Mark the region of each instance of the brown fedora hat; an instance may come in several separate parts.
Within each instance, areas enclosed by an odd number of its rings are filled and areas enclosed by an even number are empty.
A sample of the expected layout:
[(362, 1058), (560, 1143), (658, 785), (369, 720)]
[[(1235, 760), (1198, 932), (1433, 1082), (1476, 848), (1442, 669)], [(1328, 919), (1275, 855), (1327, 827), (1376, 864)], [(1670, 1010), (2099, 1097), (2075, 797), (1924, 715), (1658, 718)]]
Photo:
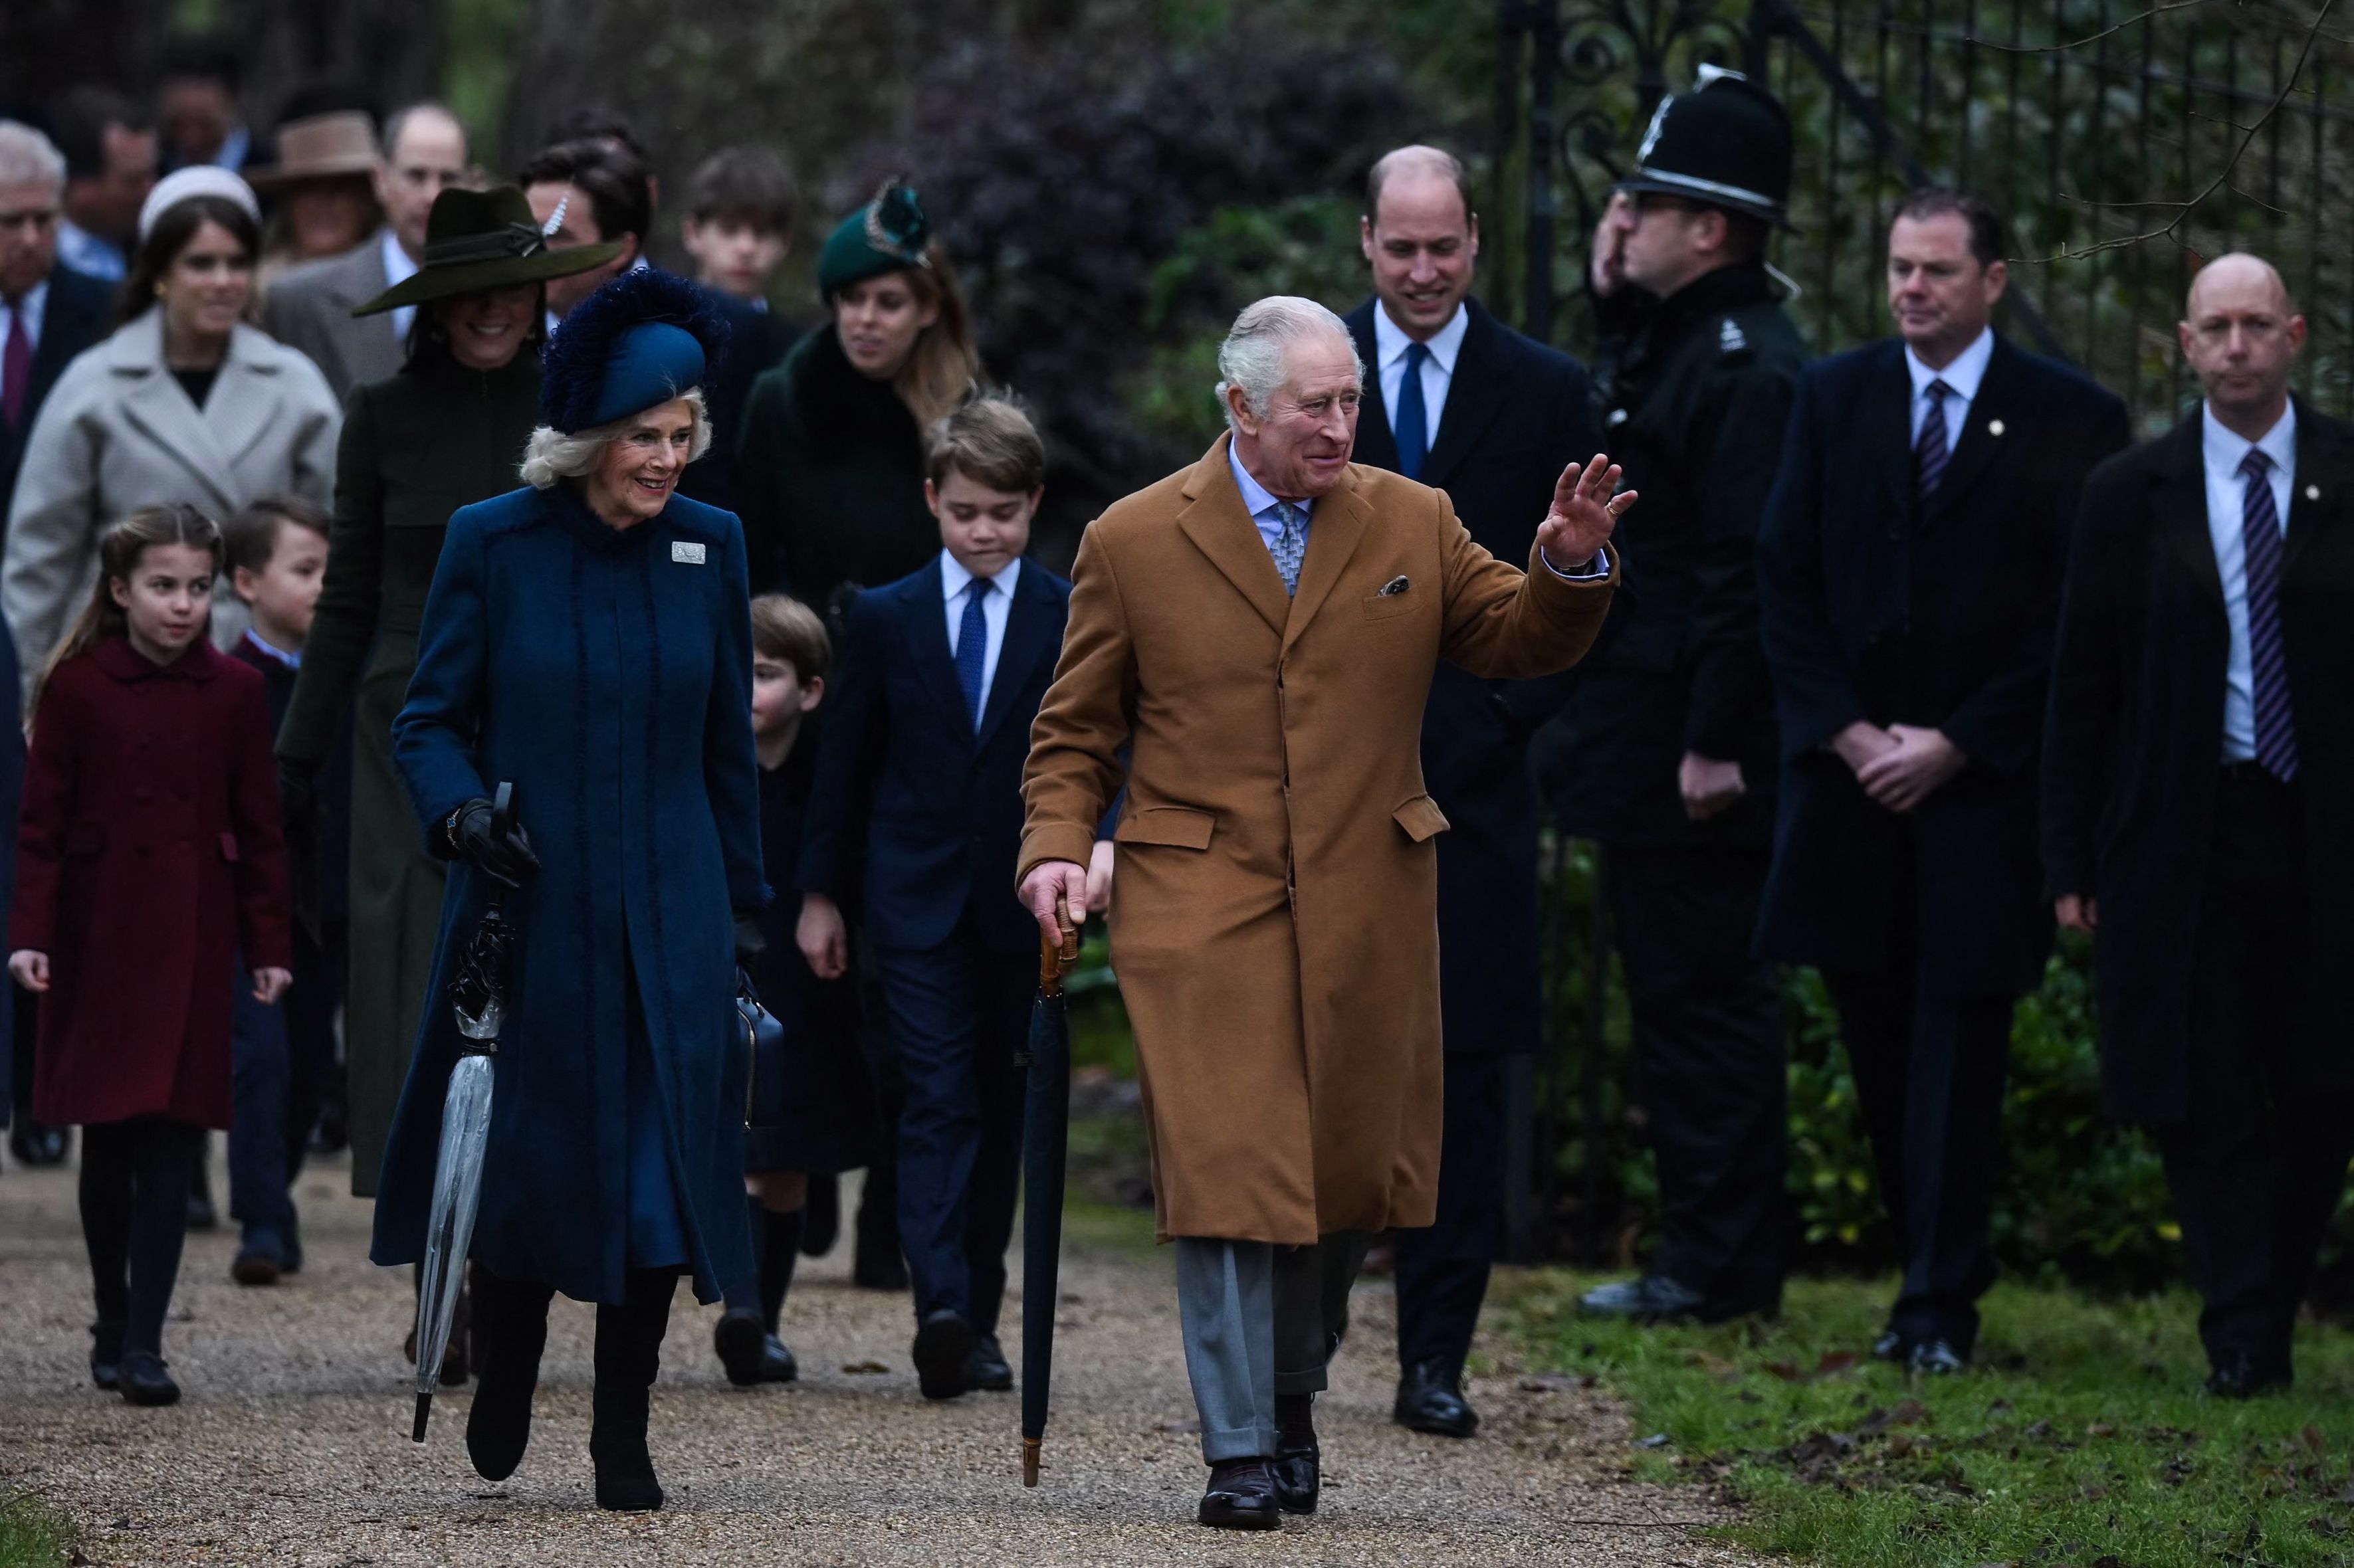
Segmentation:
[(604, 265), (621, 252), (619, 241), (552, 249), (546, 243), (547, 227), (537, 222), (521, 189), (507, 185), (482, 191), (450, 188), (438, 195), (429, 216), (426, 249), (419, 271), (353, 311), (353, 316), (366, 316), (428, 301), (576, 274)]
[(276, 132), (278, 163), (248, 172), (249, 181), (258, 189), (271, 191), (300, 181), (369, 175), (377, 167), (378, 153), (372, 118), (362, 111), (337, 111), (284, 122)]

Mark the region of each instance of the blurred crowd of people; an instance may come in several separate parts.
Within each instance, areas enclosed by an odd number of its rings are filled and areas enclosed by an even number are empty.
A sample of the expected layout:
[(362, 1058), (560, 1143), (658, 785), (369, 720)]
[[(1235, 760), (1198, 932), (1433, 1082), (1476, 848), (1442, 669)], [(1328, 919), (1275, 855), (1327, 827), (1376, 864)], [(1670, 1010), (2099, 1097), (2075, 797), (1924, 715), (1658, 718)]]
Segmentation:
[[(332, 88), (297, 92), (264, 135), (249, 116), (232, 48), (180, 39), (146, 102), (73, 86), (0, 132), (0, 657), (27, 703), (0, 775), (18, 824), (9, 968), (16, 981), (11, 1150), (25, 1165), (59, 1164), (80, 1128), (80, 1200), (93, 1274), (99, 1386), (160, 1404), (179, 1396), (161, 1358), (182, 1234), (215, 1223), (207, 1129), (227, 1131), (239, 1282), (265, 1287), (305, 1265), (292, 1181), (313, 1153), (349, 1147), (354, 1192), (380, 1197), (379, 1261), (408, 1262), (439, 1088), (419, 1042), (447, 1012), (435, 978), (488, 883), (571, 887), (482, 798), (451, 792), (496, 747), (577, 747), (584, 778), (613, 737), (557, 699), (607, 691), (649, 733), (708, 690), (748, 725), (753, 789), (725, 761), (697, 788), (720, 823), (711, 865), (695, 873), (736, 915), (737, 954), (787, 1028), (791, 1110), (745, 1133), (741, 1158), (683, 1108), (725, 1102), (648, 997), (649, 973), (610, 1001), (633, 1112), (587, 1158), (621, 1184), (624, 1216), (487, 1211), (474, 1283), (440, 1372), (484, 1378), (469, 1444), (485, 1475), (514, 1467), (526, 1434), (548, 1296), (594, 1298), (613, 1315), (610, 1414), (602, 1318), (599, 1497), (659, 1506), (643, 1445), (645, 1388), (672, 1289), (724, 1301), (715, 1350), (736, 1383), (797, 1375), (781, 1319), (797, 1260), (845, 1229), (837, 1178), (864, 1168), (858, 1285), (910, 1293), (925, 1395), (1012, 1387), (999, 1338), (1036, 933), (1015, 895), (1032, 726), (1055, 682), (1073, 585), (1023, 556), (1046, 473), (1044, 440), (1014, 399), (991, 391), (955, 270), (917, 194), (899, 180), (828, 228), (816, 270), (824, 322), (802, 332), (769, 298), (800, 222), (799, 196), (771, 149), (726, 147), (673, 196), (631, 126), (587, 109), (503, 177), (485, 171), (459, 118), (432, 102), (375, 108)], [(1431, 1147), (1380, 1145), (1433, 1224), (1400, 1230), (1397, 1416), (1416, 1430), (1468, 1437), (1464, 1368), (1500, 1234), (1507, 1064), (1538, 1046), (1538, 801), (1604, 847), (1661, 1201), (1659, 1234), (1639, 1278), (1599, 1287), (1585, 1309), (1648, 1321), (1777, 1310), (1789, 1240), (1782, 1020), (1775, 964), (1821, 969), (1841, 1018), (1903, 1281), (1878, 1352), (1930, 1376), (1967, 1368), (1977, 1338), (2011, 1009), (2039, 981), (2056, 923), (2097, 932), (2105, 1060), (2113, 1110), (2153, 1128), (2205, 1303), (2212, 1389), (2259, 1393), (2289, 1378), (2288, 1329), (2348, 1162), (2354, 1085), (2317, 976), (2346, 918), (2319, 896), (2347, 843), (2347, 428), (2291, 397), (2304, 325), (2276, 272), (2252, 256), (2211, 262), (2179, 329), (2206, 394), (2182, 427), (2134, 448), (2123, 404), (2065, 366), (2024, 352), (1992, 326), (2007, 281), (2000, 217), (1966, 193), (1914, 192), (1885, 236), (1894, 335), (1816, 361), (1785, 313), (1774, 228), (1788, 221), (1790, 127), (1773, 97), (1737, 75), (1664, 101), (1594, 238), (1587, 287), (1605, 349), (1591, 367), (1512, 332), (1473, 299), (1480, 228), (1462, 165), (1409, 146), (1377, 164), (1363, 216), (1371, 297), (1343, 320), (1302, 301), (1245, 315), (1221, 360), (1229, 433), (1199, 473), (1244, 508), (1293, 593), (1319, 572), (1311, 486), (1288, 494), (1274, 467), (1284, 399), (1313, 350), (1354, 365), (1342, 457), (1448, 493), (1470, 548), (1531, 563), (1558, 479), (1597, 450), (1638, 498), (1606, 553), (1543, 569), (1620, 589), (1590, 656), (1532, 680), (1439, 670), (1422, 719), (1415, 846), (1437, 837)], [(1320, 1369), (1276, 1384), (1271, 1414), (1216, 1452), (1204, 1521), (1257, 1527), (1316, 1506), (1313, 1425)], [(607, 580), (621, 558), (601, 533), (671, 538), (669, 563), (725, 567), (716, 651), (663, 665), (682, 609)], [(1121, 869), (1204, 850), (1213, 830), (1107, 805), (1071, 888), (1102, 910)], [(1334, 1229), (1285, 1289), (1322, 1298), (1294, 1316), (1329, 1357), (1370, 1234)], [(536, 519), (578, 550), (546, 556), (543, 593), (496, 576), (482, 539)], [(501, 1134), (566, 1171), (543, 1083)], [(592, 813), (542, 786), (524, 801), (542, 846)], [(645, 917), (580, 907), (579, 962)], [(726, 1149), (726, 1217), (680, 1150)], [(1406, 615), (1410, 578), (1367, 586), (1367, 621)], [(674, 227), (692, 280), (649, 257)], [(486, 617), (546, 634), (525, 658)]]

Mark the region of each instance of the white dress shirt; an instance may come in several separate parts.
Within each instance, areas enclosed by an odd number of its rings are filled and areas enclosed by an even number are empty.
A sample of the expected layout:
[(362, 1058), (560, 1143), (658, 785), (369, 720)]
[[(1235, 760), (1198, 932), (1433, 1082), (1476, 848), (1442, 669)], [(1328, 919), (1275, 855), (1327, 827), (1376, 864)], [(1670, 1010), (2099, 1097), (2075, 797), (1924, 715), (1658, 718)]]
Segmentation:
[(48, 282), (46, 278), (27, 291), (12, 305), (4, 296), (0, 296), (0, 345), (4, 345), (14, 328), (15, 318), (21, 313), (30, 347), (37, 354), (44, 320)]
[[(1229, 440), (1229, 463), (1246, 506), (1272, 556), (1282, 532), (1279, 499), (1266, 489), (1244, 466)], [(1598, 552), (1584, 571), (1564, 572), (1544, 556), (1545, 567), (1564, 580), (1583, 581), (1606, 577), (1610, 572), (1606, 550)], [(1294, 503), (1303, 513), (1302, 528), (1304, 536), (1312, 519), (1313, 499), (1303, 499)]]
[[(392, 229), (387, 225), (380, 232), (379, 239), (382, 261), (387, 288), (399, 285), (420, 270), (418, 263), (410, 260)], [(396, 343), (405, 348), (414, 323), (418, 307), (414, 305), (396, 306), (389, 313)]]
[(1948, 392), (1941, 399), (1946, 426), (1947, 454), (1956, 450), (1967, 422), (1968, 410), (1978, 391), (1990, 359), (1995, 339), (1988, 326), (1945, 368), (1933, 370), (1920, 360), (1909, 344), (1904, 351), (1913, 393), (1909, 427), (1916, 449), (1931, 405), (1926, 390), (1933, 382), (1943, 381)]
[[(980, 710), (985, 712), (1005, 639), (1013, 599), (1023, 564), (1018, 556), (990, 579), (994, 587), (982, 601), (983, 622), (986, 637), (980, 693)], [(976, 577), (944, 548), (939, 558), (949, 647), (952, 656), (958, 652), (969, 587)]]
[(109, 282), (121, 282), (126, 274), (126, 260), (122, 249), (75, 225), (69, 218), (59, 218), (57, 257), (61, 264), (77, 272)]
[(2253, 443), (2230, 430), (2218, 421), (2210, 407), (2202, 403), (2202, 449), (2209, 526), (2230, 629), (2223, 716), (2223, 761), (2249, 761), (2255, 756), (2253, 679), (2244, 537), (2245, 479), (2239, 471), (2252, 447), (2262, 450), (2271, 461), (2269, 474), (2276, 516), (2285, 535), (2294, 490), (2296, 446), (2296, 409), (2292, 401), (2270, 430)]
[[(1469, 324), (1468, 308), (1459, 302), (1453, 315), (1425, 344), (1429, 352), (1420, 366), (1419, 377), (1424, 396), (1426, 450), (1436, 446), (1452, 376)], [(1374, 316), (1377, 377), (1384, 404), (1394, 435), (1404, 384), (1405, 358), (1413, 339), (1390, 318), (1385, 304), (1377, 302)]]

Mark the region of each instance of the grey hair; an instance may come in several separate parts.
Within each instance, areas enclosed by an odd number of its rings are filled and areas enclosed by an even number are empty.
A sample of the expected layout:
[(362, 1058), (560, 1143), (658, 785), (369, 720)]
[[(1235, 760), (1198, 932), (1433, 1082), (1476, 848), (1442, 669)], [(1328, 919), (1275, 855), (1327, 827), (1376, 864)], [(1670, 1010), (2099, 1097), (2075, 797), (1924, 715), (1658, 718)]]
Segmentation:
[(28, 125), (13, 120), (0, 120), (0, 185), (45, 185), (61, 194), (68, 172), (64, 156), (47, 136)]
[[(524, 483), (539, 490), (550, 489), (561, 479), (582, 479), (594, 471), (605, 444), (624, 436), (636, 426), (644, 409), (625, 418), (568, 434), (544, 425), (532, 430), (519, 471)], [(714, 437), (704, 397), (700, 388), (693, 388), (681, 395), (691, 409), (694, 423), (688, 461), (698, 460), (708, 451)]]
[(1226, 397), (1230, 388), (1239, 388), (1252, 414), (1264, 418), (1274, 396), (1288, 381), (1287, 351), (1290, 344), (1324, 333), (1334, 334), (1348, 347), (1361, 386), (1365, 371), (1345, 323), (1332, 311), (1311, 300), (1296, 296), (1268, 296), (1247, 306), (1238, 314), (1218, 351), (1220, 378), (1215, 392), (1231, 429), (1235, 418)]

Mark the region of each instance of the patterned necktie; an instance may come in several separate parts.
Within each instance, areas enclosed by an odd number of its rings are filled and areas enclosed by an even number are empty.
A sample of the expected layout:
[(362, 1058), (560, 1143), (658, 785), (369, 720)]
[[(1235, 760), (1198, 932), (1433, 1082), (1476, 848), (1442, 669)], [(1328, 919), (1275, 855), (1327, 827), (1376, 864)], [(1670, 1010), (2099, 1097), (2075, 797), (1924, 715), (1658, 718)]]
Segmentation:
[(21, 425), (28, 392), (33, 354), (31, 336), (26, 322), (22, 298), (10, 307), (8, 329), (4, 346), (0, 346), (0, 416), (12, 429)]
[(985, 699), (983, 682), (987, 636), (983, 602), (992, 587), (991, 579), (975, 577), (967, 587), (967, 603), (961, 616), (954, 660), (957, 673), (975, 732), (980, 728)]
[(1271, 547), (1275, 562), (1288, 595), (1295, 595), (1307, 545), (1307, 521), (1305, 510), (1295, 503), (1278, 500), (1276, 505), (1282, 530)]
[(1398, 472), (1410, 479), (1418, 479), (1428, 450), (1426, 408), (1421, 373), (1422, 364), (1431, 356), (1426, 344), (1416, 341), (1407, 344), (1394, 429), (1398, 456)]
[(1923, 391), (1928, 406), (1914, 449), (1919, 500), (1925, 504), (1933, 494), (1949, 459), (1946, 422), (1944, 412), (1944, 400), (1952, 391), (1942, 380), (1933, 380)]
[(2271, 461), (2263, 451), (2252, 448), (2238, 470), (2244, 479), (2243, 531), (2248, 631), (2252, 677), (2255, 760), (2283, 783), (2294, 779), (2298, 765), (2279, 606), (2279, 581), (2283, 546), (2282, 532), (2269, 471)]

